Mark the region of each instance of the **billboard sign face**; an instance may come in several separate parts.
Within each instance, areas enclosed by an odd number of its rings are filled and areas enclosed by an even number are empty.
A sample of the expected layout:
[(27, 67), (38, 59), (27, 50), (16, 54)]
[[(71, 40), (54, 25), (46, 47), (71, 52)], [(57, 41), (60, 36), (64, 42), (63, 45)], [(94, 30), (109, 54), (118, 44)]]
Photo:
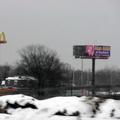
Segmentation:
[(96, 56), (109, 57), (110, 55), (110, 46), (94, 46), (94, 56)]
[(73, 49), (73, 54), (75, 57), (76, 58), (81, 58), (79, 57), (86, 58), (91, 58), (104, 59), (108, 59), (109, 56), (110, 58), (110, 46), (106, 46), (92, 45), (82, 45), (80, 46), (74, 46)]
[(87, 45), (86, 48), (86, 56), (94, 56), (94, 46), (92, 45)]
[(77, 58), (79, 58), (81, 56), (85, 56), (86, 51), (85, 53), (86, 50), (86, 46), (80, 45), (82, 46), (73, 46), (73, 55)]

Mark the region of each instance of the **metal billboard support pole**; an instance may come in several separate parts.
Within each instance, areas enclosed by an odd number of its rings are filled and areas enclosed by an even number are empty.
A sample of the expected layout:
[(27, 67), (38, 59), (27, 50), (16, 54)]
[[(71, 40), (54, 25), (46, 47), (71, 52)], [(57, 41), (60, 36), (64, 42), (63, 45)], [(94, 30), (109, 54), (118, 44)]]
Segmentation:
[[(81, 86), (85, 85), (83, 83), (83, 76), (84, 78), (83, 73), (83, 56), (84, 52), (82, 53), (81, 62)], [(83, 92), (84, 89), (82, 87), (82, 97), (84, 94), (84, 90)]]
[(81, 86), (83, 86), (83, 59), (82, 57), (81, 64)]
[(81, 86), (83, 86), (83, 56), (84, 52), (83, 51), (81, 58)]
[[(93, 58), (92, 61), (92, 87), (94, 87), (95, 83), (95, 58)], [(94, 88), (92, 88), (92, 94), (94, 97), (95, 93)]]

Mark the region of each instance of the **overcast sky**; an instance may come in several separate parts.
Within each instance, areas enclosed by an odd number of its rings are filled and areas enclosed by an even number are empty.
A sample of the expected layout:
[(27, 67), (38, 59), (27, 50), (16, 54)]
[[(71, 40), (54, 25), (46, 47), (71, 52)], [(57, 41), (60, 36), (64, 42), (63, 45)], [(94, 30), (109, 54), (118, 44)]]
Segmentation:
[[(96, 69), (102, 69), (106, 67), (120, 66), (120, 57), (119, 53), (120, 45), (120, 0), (0, 0), (0, 32), (4, 32), (6, 36), (7, 40), (7, 44), (0, 44), (0, 64), (4, 64), (6, 63), (10, 64), (14, 64), (16, 60), (20, 59), (17, 51), (23, 47), (33, 44), (40, 44), (44, 45), (49, 48), (56, 51), (59, 57), (63, 62), (71, 64), (75, 69), (81, 69), (81, 59), (74, 59), (73, 54), (73, 45), (111, 45), (111, 57), (107, 60), (96, 60)], [(84, 69), (86, 70), (91, 69), (91, 60), (84, 60)]]

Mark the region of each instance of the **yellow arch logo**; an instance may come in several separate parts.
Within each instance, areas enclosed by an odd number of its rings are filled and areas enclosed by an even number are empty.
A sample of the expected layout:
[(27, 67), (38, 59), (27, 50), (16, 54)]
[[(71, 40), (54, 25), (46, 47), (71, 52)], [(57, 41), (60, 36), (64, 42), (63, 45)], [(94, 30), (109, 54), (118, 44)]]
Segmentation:
[(6, 39), (4, 32), (0, 32), (0, 43), (6, 43), (7, 42)]

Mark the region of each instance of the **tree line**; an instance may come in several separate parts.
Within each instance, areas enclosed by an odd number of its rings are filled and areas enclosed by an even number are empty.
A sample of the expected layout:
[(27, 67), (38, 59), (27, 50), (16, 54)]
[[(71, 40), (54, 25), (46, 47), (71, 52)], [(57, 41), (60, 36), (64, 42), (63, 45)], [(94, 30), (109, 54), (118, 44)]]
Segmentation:
[[(119, 80), (120, 76), (120, 69), (110, 68), (106, 68), (96, 71), (95, 76), (95, 85), (100, 85), (98, 86), (102, 85), (100, 86), (105, 85), (120, 85), (120, 78)], [(83, 81), (82, 81), (84, 86), (90, 86), (92, 81), (92, 71), (88, 70), (89, 71), (83, 71)], [(82, 71), (80, 70), (76, 70), (75, 72), (74, 70), (75, 78), (74, 76), (75, 81), (75, 85), (80, 86), (81, 86), (81, 77)]]
[[(58, 56), (56, 52), (42, 45), (30, 45), (18, 50), (18, 54), (20, 55), (20, 60), (13, 66), (7, 64), (5, 65), (1, 65), (0, 68), (0, 82), (6, 78), (10, 76), (32, 76), (39, 80), (38, 81), (36, 88), (45, 88), (52, 87), (71, 86), (73, 83), (73, 78), (74, 80), (74, 85), (78, 87), (81, 86), (81, 82), (83, 86), (91, 86), (92, 74), (90, 70), (86, 71), (82, 71), (78, 70), (73, 71), (72, 66), (67, 63), (62, 62)], [(120, 84), (120, 70), (118, 69), (108, 68), (104, 68), (104, 69), (97, 71), (96, 70), (95, 81), (95, 85), (116, 85)], [(81, 74), (83, 74), (83, 80), (81, 80)]]

